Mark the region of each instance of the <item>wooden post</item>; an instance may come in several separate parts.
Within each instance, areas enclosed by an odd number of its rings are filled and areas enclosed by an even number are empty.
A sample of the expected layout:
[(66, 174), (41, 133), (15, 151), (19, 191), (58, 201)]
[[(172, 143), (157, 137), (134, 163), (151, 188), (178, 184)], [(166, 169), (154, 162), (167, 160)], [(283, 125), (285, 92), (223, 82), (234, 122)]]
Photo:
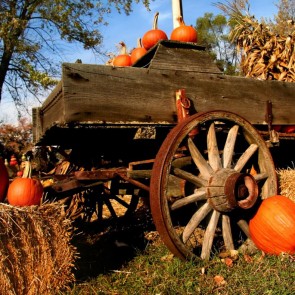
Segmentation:
[(172, 7), (173, 23), (173, 28), (176, 28), (178, 25), (177, 18), (178, 16), (182, 16), (183, 18), (182, 4), (182, 0), (172, 0)]

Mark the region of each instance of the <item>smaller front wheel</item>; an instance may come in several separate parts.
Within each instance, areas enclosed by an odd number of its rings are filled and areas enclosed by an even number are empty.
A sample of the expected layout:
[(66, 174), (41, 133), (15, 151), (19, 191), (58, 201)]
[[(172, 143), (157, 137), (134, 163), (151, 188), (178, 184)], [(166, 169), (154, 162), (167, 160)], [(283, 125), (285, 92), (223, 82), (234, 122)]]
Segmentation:
[(199, 113), (178, 124), (167, 136), (158, 153), (153, 167), (150, 188), (150, 202), (152, 215), (157, 229), (164, 242), (173, 254), (182, 259), (193, 259), (198, 257), (208, 260), (213, 253), (236, 249), (242, 245), (249, 237), (248, 223), (262, 199), (277, 194), (278, 188), (276, 171), (268, 148), (262, 138), (256, 130), (248, 121), (233, 113), (221, 111), (213, 111), (204, 113)]

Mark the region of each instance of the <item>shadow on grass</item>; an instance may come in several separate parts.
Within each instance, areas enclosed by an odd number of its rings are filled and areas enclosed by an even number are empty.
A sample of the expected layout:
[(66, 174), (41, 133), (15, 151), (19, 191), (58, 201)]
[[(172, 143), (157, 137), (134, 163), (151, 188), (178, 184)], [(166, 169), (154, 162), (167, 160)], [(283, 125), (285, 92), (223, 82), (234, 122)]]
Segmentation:
[(79, 256), (76, 261), (74, 274), (77, 282), (80, 282), (94, 278), (101, 274), (105, 274), (111, 271), (120, 269), (125, 264), (146, 248), (148, 242), (145, 238), (145, 232), (151, 231), (155, 229), (149, 209), (146, 207), (141, 207), (130, 216), (111, 220), (107, 220), (102, 223), (94, 222), (77, 226), (75, 235), (72, 242), (77, 249)]

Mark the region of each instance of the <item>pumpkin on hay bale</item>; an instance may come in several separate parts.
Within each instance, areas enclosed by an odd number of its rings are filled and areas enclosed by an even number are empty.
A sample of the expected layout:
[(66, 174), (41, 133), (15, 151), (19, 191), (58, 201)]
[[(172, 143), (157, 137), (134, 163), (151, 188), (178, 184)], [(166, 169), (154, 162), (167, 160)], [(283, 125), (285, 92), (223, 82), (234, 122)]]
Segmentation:
[(74, 267), (74, 263), (77, 256), (76, 248), (70, 244), (72, 233), (72, 223), (61, 214), (60, 205), (53, 203), (39, 206), (17, 207), (8, 204), (0, 203), (0, 294), (10, 295), (15, 294), (21, 295), (50, 294), (55, 294), (68, 288), (70, 283), (74, 282), (74, 275), (72, 271)]

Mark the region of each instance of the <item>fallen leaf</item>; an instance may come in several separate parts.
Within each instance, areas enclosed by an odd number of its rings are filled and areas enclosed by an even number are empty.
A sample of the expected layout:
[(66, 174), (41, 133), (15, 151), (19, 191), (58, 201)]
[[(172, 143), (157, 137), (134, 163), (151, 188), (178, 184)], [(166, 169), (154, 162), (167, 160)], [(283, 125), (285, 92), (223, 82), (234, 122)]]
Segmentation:
[(244, 260), (249, 263), (253, 262), (253, 261), (252, 257), (246, 254), (244, 254)]
[(258, 262), (262, 261), (264, 259), (265, 255), (266, 254), (262, 251), (261, 250), (261, 255), (258, 259)]
[(162, 259), (159, 260), (164, 261), (171, 261), (173, 259), (174, 255), (172, 254), (168, 254), (170, 255), (166, 255), (160, 258)]
[(231, 258), (227, 257), (223, 259), (220, 260), (227, 265), (229, 267), (233, 267), (233, 260)]
[(226, 282), (223, 276), (218, 275), (217, 274), (214, 278), (215, 283), (219, 286), (227, 284), (226, 283)]

